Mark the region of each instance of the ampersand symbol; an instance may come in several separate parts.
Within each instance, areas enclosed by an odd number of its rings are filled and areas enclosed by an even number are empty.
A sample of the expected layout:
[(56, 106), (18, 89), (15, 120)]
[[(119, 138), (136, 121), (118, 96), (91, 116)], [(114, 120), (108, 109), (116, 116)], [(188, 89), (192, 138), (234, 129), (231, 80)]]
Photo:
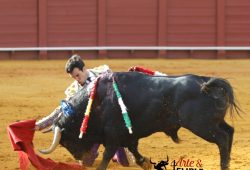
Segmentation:
[(196, 165), (196, 167), (202, 167), (202, 164), (200, 159), (198, 159)]

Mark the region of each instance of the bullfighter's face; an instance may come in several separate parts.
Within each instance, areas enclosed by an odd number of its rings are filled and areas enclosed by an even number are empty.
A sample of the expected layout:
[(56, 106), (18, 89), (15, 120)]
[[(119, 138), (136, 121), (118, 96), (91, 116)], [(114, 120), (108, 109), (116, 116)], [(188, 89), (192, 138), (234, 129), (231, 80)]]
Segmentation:
[(88, 77), (88, 72), (86, 68), (85, 67), (81, 70), (78, 68), (74, 68), (72, 72), (71, 71), (70, 76), (74, 79), (80, 84), (83, 86), (85, 82)]

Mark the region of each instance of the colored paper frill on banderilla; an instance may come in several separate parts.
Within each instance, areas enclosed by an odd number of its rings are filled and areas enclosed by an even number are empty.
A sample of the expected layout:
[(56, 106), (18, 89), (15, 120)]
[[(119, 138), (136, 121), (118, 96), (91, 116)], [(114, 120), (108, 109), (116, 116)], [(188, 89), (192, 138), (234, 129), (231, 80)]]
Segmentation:
[(66, 163), (56, 162), (50, 159), (45, 159), (41, 157), (35, 153), (32, 141), (34, 136), (35, 120), (25, 120), (27, 121), (23, 121), (17, 122), (12, 124), (7, 127), (8, 134), (14, 151), (18, 151), (19, 157), (20, 169), (23, 170), (29, 170), (31, 163), (36, 169), (41, 170), (83, 170), (87, 168), (85, 168), (76, 163), (68, 164)]

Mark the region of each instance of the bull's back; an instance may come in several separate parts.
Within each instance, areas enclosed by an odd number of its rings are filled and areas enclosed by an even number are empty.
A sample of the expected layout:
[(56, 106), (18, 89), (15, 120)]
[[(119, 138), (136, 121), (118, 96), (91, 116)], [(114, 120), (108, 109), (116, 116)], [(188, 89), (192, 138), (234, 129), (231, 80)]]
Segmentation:
[[(175, 108), (182, 96), (182, 93), (194, 93), (193, 90), (198, 91), (199, 86), (196, 81), (200, 81), (198, 77), (193, 75), (189, 75), (174, 77), (162, 77), (150, 76), (143, 74), (135, 72), (129, 72), (127, 73), (114, 73), (113, 76), (117, 84), (122, 97), (125, 104), (128, 110), (129, 117), (131, 118), (132, 125), (135, 132), (140, 136), (146, 136), (154, 132), (159, 130), (162, 126), (160, 125), (168, 122), (168, 118), (171, 118), (171, 114), (173, 113)], [(111, 101), (114, 107), (118, 108), (117, 98), (111, 90), (112, 86), (108, 84), (113, 82), (110, 76), (108, 82), (106, 85), (107, 89), (113, 97)], [(193, 88), (189, 87), (193, 86)]]

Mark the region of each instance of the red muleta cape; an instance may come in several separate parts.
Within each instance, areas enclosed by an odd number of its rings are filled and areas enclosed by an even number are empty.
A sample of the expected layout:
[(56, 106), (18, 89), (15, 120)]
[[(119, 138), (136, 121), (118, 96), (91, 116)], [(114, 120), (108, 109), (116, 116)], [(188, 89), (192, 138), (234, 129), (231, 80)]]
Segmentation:
[(10, 139), (14, 151), (18, 151), (19, 157), (20, 169), (23, 170), (28, 170), (30, 166), (30, 163), (36, 168), (39, 170), (86, 170), (86, 168), (76, 163), (72, 164), (63, 163), (59, 162), (55, 162), (49, 158), (45, 159), (41, 157), (35, 153), (32, 141), (34, 136), (35, 130), (34, 132), (35, 124), (36, 120), (25, 120), (27, 121), (22, 121), (14, 123), (8, 126), (7, 129)]

